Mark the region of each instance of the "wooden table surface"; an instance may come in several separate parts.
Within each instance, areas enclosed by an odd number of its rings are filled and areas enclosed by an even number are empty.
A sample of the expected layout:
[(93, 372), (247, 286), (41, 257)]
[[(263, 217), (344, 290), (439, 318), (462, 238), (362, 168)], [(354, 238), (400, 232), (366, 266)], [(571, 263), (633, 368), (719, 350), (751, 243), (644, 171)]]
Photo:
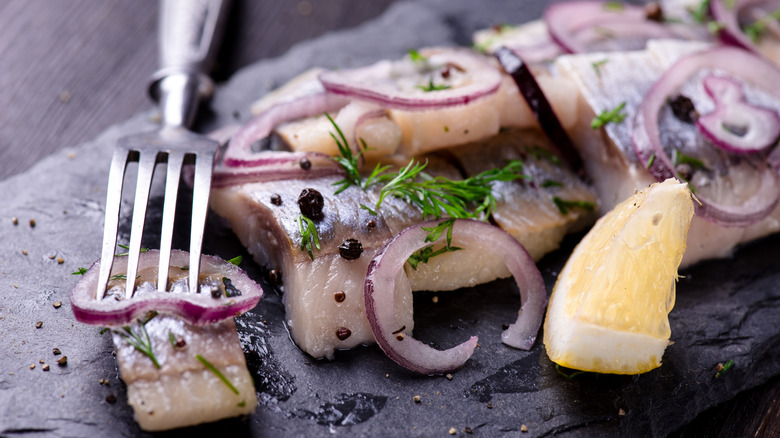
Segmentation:
[[(152, 107), (145, 93), (148, 78), (155, 69), (157, 60), (156, 41), (157, 2), (150, 0), (72, 0), (64, 3), (47, 0), (1, 0), (0, 5), (0, 116), (0, 180), (25, 171), (42, 158), (55, 152), (93, 139), (104, 129)], [(216, 71), (217, 80), (223, 80), (240, 68), (257, 60), (279, 56), (296, 43), (319, 36), (331, 30), (352, 27), (382, 13), (394, 0), (336, 0), (274, 1), (235, 1), (225, 42)], [(699, 415), (693, 423), (674, 433), (675, 437), (722, 436), (780, 436), (780, 376), (761, 386), (742, 393), (734, 399)]]

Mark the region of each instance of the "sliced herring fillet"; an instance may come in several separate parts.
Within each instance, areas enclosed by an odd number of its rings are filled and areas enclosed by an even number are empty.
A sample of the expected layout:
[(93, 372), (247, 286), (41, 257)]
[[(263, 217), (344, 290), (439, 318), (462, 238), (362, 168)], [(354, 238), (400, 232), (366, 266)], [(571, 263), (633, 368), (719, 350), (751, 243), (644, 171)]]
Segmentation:
[[(666, 69), (682, 56), (709, 47), (705, 42), (650, 41), (646, 50), (622, 53), (600, 53), (562, 56), (554, 63), (560, 80), (576, 84), (577, 91), (576, 102), (582, 116), (576, 126), (569, 131), (599, 194), (602, 208), (606, 212), (638, 189), (642, 189), (655, 181), (638, 160), (634, 151), (630, 128), (632, 119), (645, 94)], [(687, 240), (687, 249), (680, 267), (685, 267), (702, 260), (729, 256), (736, 245), (780, 231), (780, 206), (768, 218), (746, 228), (718, 226), (694, 215)], [(609, 123), (602, 129), (593, 130), (589, 124), (596, 114), (614, 109), (623, 102), (627, 102), (623, 111), (626, 115), (624, 123)]]
[[(116, 349), (116, 357), (121, 377), (127, 386), (128, 402), (134, 411), (136, 420), (142, 429), (149, 431), (159, 431), (205, 423), (254, 412), (257, 402), (257, 398), (252, 378), (247, 369), (244, 355), (232, 318), (213, 324), (202, 326), (191, 325), (174, 316), (159, 314), (145, 324), (154, 355), (161, 367), (157, 369), (151, 359), (127, 342), (124, 337), (114, 332), (113, 339)], [(234, 393), (214, 372), (209, 370), (196, 356), (203, 357), (218, 370), (237, 390), (238, 394)], [(179, 342), (179, 346), (173, 345), (171, 335)]]

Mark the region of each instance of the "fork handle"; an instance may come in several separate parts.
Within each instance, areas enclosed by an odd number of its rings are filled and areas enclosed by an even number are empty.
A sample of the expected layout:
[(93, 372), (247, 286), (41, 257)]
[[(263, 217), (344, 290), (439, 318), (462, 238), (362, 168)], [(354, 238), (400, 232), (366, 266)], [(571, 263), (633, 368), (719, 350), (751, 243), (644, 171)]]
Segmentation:
[(149, 90), (151, 97), (159, 103), (163, 125), (187, 128), (192, 125), (200, 100), (209, 98), (213, 92), (214, 85), (208, 74), (213, 67), (217, 51), (227, 20), (228, 0), (162, 0), (160, 6), (159, 37), (159, 57), (160, 69), (153, 75)]

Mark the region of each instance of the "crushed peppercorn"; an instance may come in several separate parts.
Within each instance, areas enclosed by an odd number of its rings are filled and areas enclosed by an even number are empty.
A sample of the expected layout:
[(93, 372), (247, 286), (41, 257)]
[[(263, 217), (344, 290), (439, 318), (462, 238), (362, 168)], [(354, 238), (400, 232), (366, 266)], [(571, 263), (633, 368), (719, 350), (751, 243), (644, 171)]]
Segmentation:
[(18, 225), (19, 222), (17, 217), (13, 217), (12, 220), (13, 225)]
[(421, 402), (421, 397), (419, 395), (415, 395), (414, 397), (413, 395), (413, 400), (415, 403), (420, 404)]
[(693, 124), (698, 120), (699, 114), (696, 110), (694, 105), (691, 99), (683, 95), (679, 95), (669, 101), (669, 104), (675, 117), (684, 123)]
[(67, 356), (63, 356), (57, 360), (57, 364), (62, 367), (66, 366), (68, 361)]
[(56, 309), (60, 308), (62, 306), (62, 302), (60, 301), (58, 301), (53, 303), (53, 307)]
[(59, 264), (63, 264), (65, 262), (64, 258), (60, 257), (57, 258), (57, 263)]
[(42, 368), (43, 371), (47, 372), (51, 369), (50, 368), (49, 364), (43, 364), (41, 368)]
[(527, 433), (528, 431), (528, 429), (526, 425), (524, 424), (522, 424), (520, 428), (520, 431), (524, 433)]
[(457, 430), (453, 427), (452, 426), (449, 430), (449, 434), (451, 435), (455, 435), (457, 432)]
[(43, 322), (42, 321), (38, 321), (35, 323), (35, 327), (38, 329), (42, 328), (43, 324)]
[(35, 219), (30, 219), (29, 221), (29, 225), (30, 227), (34, 227), (36, 226), (36, 222)]
[(52, 353), (55, 355), (59, 355), (61, 354), (61, 350), (59, 348), (55, 347), (52, 349)]

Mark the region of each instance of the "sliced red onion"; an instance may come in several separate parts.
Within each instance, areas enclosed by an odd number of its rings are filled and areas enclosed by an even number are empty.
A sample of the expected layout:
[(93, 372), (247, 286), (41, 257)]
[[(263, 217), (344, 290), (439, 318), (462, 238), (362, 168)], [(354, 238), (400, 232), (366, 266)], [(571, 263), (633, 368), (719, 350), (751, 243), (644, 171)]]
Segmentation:
[(343, 175), (343, 170), (329, 155), (313, 152), (264, 151), (254, 154), (253, 166), (228, 167), (223, 165), (215, 167), (212, 179), (212, 188), (219, 188), (250, 183), (296, 179), (307, 179)]
[[(424, 241), (429, 232), (422, 229), (436, 226), (439, 221), (431, 221), (405, 229), (380, 249), (368, 266), (364, 291), (365, 306), (370, 327), (379, 345), (392, 360), (410, 370), (425, 374), (442, 374), (458, 368), (472, 355), (477, 342), (477, 337), (472, 337), (467, 341), (445, 351), (437, 350), (409, 336), (398, 336), (400, 327), (393, 312), (393, 305), (396, 275), (401, 271), (408, 258), (416, 251), (430, 244)], [(530, 349), (534, 342), (542, 320), (547, 298), (542, 276), (523, 246), (510, 235), (499, 228), (483, 222), (461, 219), (454, 221), (453, 235), (458, 241), (458, 246), (473, 250), (484, 250), (502, 257), (518, 285), (522, 303), (517, 321), (502, 333), (502, 341), (511, 346), (522, 349)], [(439, 243), (445, 239), (441, 236)]]
[[(398, 61), (382, 61), (364, 68), (326, 71), (320, 74), (320, 80), (327, 91), (352, 98), (370, 101), (388, 108), (413, 111), (418, 110), (428, 110), (464, 104), (496, 92), (501, 84), (501, 75), (484, 57), (470, 50), (464, 49), (426, 49), (419, 52), (426, 60), (414, 61), (408, 57)], [(423, 90), (430, 85), (437, 87), (448, 87), (443, 89)]]
[[(753, 19), (758, 18), (755, 9), (759, 9), (768, 8), (764, 15), (766, 15), (780, 8), (780, 2), (771, 0), (734, 0), (730, 1), (722, 0), (712, 0), (710, 3), (710, 11), (715, 21), (719, 23), (722, 27), (719, 33), (721, 40), (728, 44), (734, 45), (753, 52), (759, 53), (756, 45), (744, 32), (740, 22), (746, 12), (751, 14)], [(770, 22), (768, 30), (773, 31), (774, 28)]]
[(502, 46), (494, 53), (505, 72), (512, 77), (520, 93), (526, 101), (539, 125), (555, 147), (559, 150), (570, 167), (577, 173), (584, 174), (584, 169), (582, 160), (567, 133), (544, 94), (524, 60), (512, 50)]
[[(74, 315), (78, 321), (88, 324), (106, 326), (119, 326), (126, 325), (150, 311), (164, 312), (174, 314), (193, 324), (208, 324), (241, 314), (255, 307), (262, 296), (263, 290), (240, 269), (236, 266), (216, 257), (204, 255), (201, 259), (201, 276), (213, 275), (221, 280), (225, 277), (232, 282), (232, 286), (241, 293), (237, 296), (214, 298), (202, 288), (198, 293), (188, 293), (186, 282), (174, 288), (174, 292), (158, 292), (156, 286), (150, 287), (139, 285), (132, 299), (123, 299), (123, 294), (119, 295), (120, 300), (109, 294), (102, 300), (95, 300), (100, 261), (95, 262), (72, 289), (70, 297)], [(157, 269), (159, 260), (159, 251), (154, 250), (140, 254), (139, 271), (149, 268)], [(187, 267), (189, 262), (189, 253), (182, 251), (172, 250), (170, 265), (176, 267)], [(116, 257), (112, 270), (113, 275), (122, 274), (126, 271), (127, 257)], [(155, 272), (153, 279), (158, 278)]]
[[(647, 19), (645, 9), (641, 6), (614, 2), (592, 1), (574, 1), (551, 4), (545, 11), (543, 17), (553, 39), (568, 53), (583, 53), (597, 51), (633, 50), (643, 48), (647, 40), (655, 38), (679, 38), (675, 33), (661, 23)], [(610, 44), (600, 44), (607, 39)]]
[[(679, 177), (671, 158), (665, 151), (660, 139), (659, 112), (670, 96), (674, 96), (685, 82), (702, 70), (708, 69), (721, 71), (740, 81), (749, 83), (780, 100), (780, 90), (777, 86), (780, 81), (780, 70), (763, 59), (745, 51), (729, 47), (717, 47), (681, 58), (651, 87), (638, 109), (633, 122), (633, 138), (635, 150), (640, 161), (659, 182), (669, 177)], [(753, 167), (757, 173), (757, 188), (742, 203), (734, 205), (726, 202), (730, 196), (736, 197), (735, 192), (741, 190), (734, 187), (740, 184), (739, 179), (727, 182), (733, 188), (715, 191), (715, 198), (710, 198), (700, 191), (695, 192), (702, 205), (697, 207), (697, 213), (722, 226), (748, 226), (766, 217), (777, 206), (779, 189), (777, 175), (764, 160)]]
[(697, 127), (712, 143), (730, 152), (739, 153), (755, 153), (766, 149), (775, 144), (780, 136), (780, 119), (776, 111), (764, 107), (748, 104), (744, 99), (742, 84), (730, 78), (709, 75), (703, 81), (704, 87), (715, 103), (715, 110), (698, 118)]
[(328, 112), (336, 111), (348, 103), (348, 99), (325, 92), (321, 92), (303, 96), (294, 100), (281, 102), (268, 108), (246, 123), (231, 139), (222, 156), (222, 165), (226, 167), (249, 167), (265, 165), (266, 158), (257, 151), (252, 151), (252, 144), (256, 141), (266, 138), (276, 126), (282, 123), (298, 119), (322, 114)]

